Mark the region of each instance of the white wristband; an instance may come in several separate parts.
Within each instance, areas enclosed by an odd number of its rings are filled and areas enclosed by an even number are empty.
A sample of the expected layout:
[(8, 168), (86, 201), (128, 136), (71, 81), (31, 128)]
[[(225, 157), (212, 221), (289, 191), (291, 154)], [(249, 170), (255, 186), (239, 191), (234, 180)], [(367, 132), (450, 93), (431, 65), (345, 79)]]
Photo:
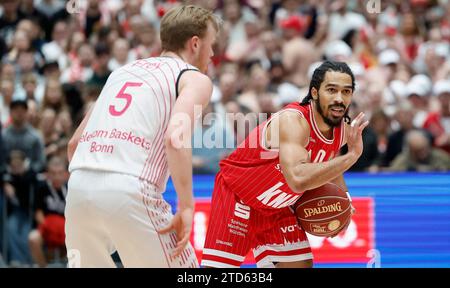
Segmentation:
[(351, 197), (348, 191), (344, 192), (346, 193), (348, 198), (351, 203), (352, 201)]

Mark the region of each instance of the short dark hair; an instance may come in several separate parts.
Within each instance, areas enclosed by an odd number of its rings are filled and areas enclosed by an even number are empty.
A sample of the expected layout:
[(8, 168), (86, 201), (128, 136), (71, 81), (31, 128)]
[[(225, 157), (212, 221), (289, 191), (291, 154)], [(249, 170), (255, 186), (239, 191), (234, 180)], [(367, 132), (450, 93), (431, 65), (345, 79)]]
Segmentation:
[[(319, 67), (314, 70), (312, 78), (310, 84), (307, 96), (302, 99), (301, 104), (303, 106), (307, 105), (313, 100), (312, 93), (312, 88), (319, 90), (321, 85), (324, 80), (326, 72), (330, 71), (339, 72), (347, 74), (351, 77), (352, 81), (352, 90), (355, 91), (355, 77), (349, 66), (345, 62), (329, 61), (324, 61)], [(350, 118), (346, 113), (345, 118), (344, 116), (345, 120), (348, 124), (350, 122)]]
[(26, 109), (27, 111), (28, 109), (28, 105), (26, 100), (13, 100), (10, 104), (10, 110), (12, 110), (17, 107), (22, 107)]

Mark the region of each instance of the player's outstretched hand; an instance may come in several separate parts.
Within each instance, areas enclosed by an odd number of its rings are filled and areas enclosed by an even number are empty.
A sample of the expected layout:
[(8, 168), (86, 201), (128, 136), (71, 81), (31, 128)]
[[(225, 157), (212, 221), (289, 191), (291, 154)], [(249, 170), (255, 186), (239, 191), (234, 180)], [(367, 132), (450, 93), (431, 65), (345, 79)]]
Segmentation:
[(191, 233), (194, 210), (193, 208), (186, 208), (178, 210), (169, 224), (169, 225), (157, 231), (159, 232), (157, 233), (164, 234), (175, 230), (177, 239), (177, 244), (172, 254), (172, 257), (176, 257), (179, 256), (189, 241), (190, 235)]

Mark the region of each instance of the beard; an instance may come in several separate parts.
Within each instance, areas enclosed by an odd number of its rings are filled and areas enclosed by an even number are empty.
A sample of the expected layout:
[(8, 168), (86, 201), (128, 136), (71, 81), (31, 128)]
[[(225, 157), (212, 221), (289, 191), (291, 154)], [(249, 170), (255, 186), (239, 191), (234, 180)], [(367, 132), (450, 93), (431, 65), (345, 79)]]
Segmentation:
[(348, 111), (348, 107), (347, 106), (346, 108), (344, 104), (336, 104), (330, 105), (328, 106), (328, 110), (329, 110), (334, 107), (337, 107), (345, 109), (344, 110), (343, 116), (337, 118), (330, 115), (329, 118), (325, 115), (320, 102), (320, 94), (318, 94), (318, 99), (314, 100), (317, 108), (317, 110), (323, 119), (326, 124), (331, 127), (335, 127), (339, 126), (346, 115), (347, 115)]

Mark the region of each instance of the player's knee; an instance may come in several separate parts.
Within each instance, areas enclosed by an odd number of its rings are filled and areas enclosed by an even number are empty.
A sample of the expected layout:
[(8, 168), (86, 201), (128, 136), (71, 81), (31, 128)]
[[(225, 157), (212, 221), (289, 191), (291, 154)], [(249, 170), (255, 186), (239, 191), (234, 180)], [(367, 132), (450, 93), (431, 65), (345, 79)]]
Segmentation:
[(275, 265), (277, 269), (278, 268), (313, 268), (313, 262), (314, 261), (311, 259), (306, 260), (293, 262), (279, 262)]

